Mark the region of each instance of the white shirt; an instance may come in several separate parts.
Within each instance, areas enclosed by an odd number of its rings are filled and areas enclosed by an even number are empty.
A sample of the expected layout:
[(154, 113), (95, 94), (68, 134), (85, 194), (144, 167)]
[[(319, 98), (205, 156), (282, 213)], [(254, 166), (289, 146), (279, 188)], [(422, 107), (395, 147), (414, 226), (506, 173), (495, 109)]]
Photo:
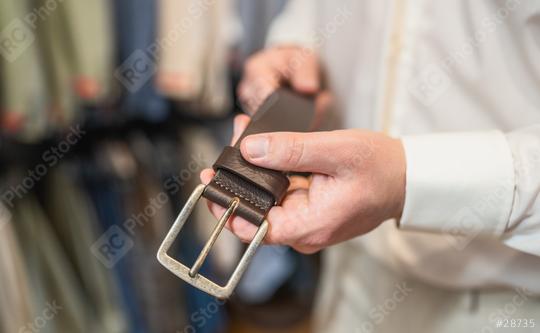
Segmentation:
[[(320, 53), (328, 84), (337, 97), (337, 107), (345, 119), (345, 127), (366, 128), (385, 131), (403, 138), (407, 163), (406, 195), (404, 211), (399, 226), (387, 222), (369, 234), (330, 249), (331, 257), (350, 256), (356, 251), (367, 251), (393, 268), (434, 285), (457, 289), (500, 287), (523, 287), (540, 294), (540, 2), (524, 0), (442, 1), (416, 0), (292, 0), (287, 9), (273, 24), (268, 44), (299, 44), (315, 48)], [(349, 272), (339, 272), (343, 276), (351, 276), (362, 267), (348, 267)]]

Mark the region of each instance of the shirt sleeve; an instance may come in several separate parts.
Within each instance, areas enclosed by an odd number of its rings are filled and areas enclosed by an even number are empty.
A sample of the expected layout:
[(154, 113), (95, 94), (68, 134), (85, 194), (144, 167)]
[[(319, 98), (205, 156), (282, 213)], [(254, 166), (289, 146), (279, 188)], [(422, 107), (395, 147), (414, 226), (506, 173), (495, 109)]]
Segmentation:
[(316, 22), (316, 1), (312, 0), (289, 0), (282, 13), (276, 17), (274, 21), (270, 27), (266, 43), (267, 46), (290, 45), (297, 45), (310, 48), (315, 48), (316, 44)]
[(447, 233), (472, 238), (480, 234), (489, 234), (499, 238), (507, 245), (521, 251), (540, 256), (540, 124), (506, 134), (499, 131), (460, 133), (448, 133), (408, 136), (402, 137), (407, 162), (406, 193), (404, 209), (399, 225), (403, 229), (412, 229)]

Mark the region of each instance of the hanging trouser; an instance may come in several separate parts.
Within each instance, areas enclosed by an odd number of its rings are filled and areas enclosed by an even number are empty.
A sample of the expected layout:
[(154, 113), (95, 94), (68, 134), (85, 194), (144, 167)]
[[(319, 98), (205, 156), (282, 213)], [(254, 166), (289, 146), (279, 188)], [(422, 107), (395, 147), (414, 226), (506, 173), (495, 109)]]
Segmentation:
[(0, 204), (0, 282), (0, 323), (0, 333), (18, 332), (22, 328), (33, 323), (35, 315), (32, 307), (31, 298), (32, 291), (31, 291), (27, 277), (27, 273), (20, 247), (14, 230), (10, 211), (2, 204)]
[(156, 19), (157, 13), (156, 0), (117, 0), (113, 2), (114, 7), (115, 27), (117, 46), (117, 53), (115, 78), (123, 91), (119, 109), (129, 117), (138, 118), (149, 121), (163, 121), (168, 114), (168, 104), (164, 97), (158, 94), (155, 85), (155, 56), (157, 42), (156, 35), (157, 23)]
[(48, 318), (40, 327), (40, 332), (46, 333), (65, 332), (89, 332), (92, 318), (88, 315), (90, 311), (81, 290), (81, 286), (73, 269), (51, 225), (33, 194), (28, 193), (16, 202), (13, 214), (13, 220), (16, 227), (18, 238), (21, 245), (31, 287), (32, 300), (36, 314), (45, 313), (46, 309), (53, 309), (53, 315), (49, 314)]
[(45, 197), (45, 206), (50, 219), (56, 230), (64, 251), (69, 258), (81, 283), (86, 301), (89, 305), (93, 318), (90, 331), (108, 333), (127, 332), (127, 325), (121, 305), (118, 300), (119, 296), (118, 283), (112, 271), (103, 266), (91, 252), (90, 249), (103, 232), (98, 224), (96, 216), (86, 195), (74, 181), (74, 165), (60, 165), (49, 172), (46, 185), (47, 193)]
[(231, 4), (229, 0), (210, 2), (203, 2), (195, 0), (159, 0), (159, 20), (158, 42), (159, 48), (158, 73), (157, 80), (159, 89), (167, 96), (180, 101), (192, 102), (197, 105), (195, 109), (198, 116), (207, 115), (222, 115), (229, 111), (230, 103), (230, 95), (227, 56), (231, 39), (230, 32)]
[(45, 110), (48, 102), (46, 95), (42, 64), (40, 62), (39, 46), (36, 28), (31, 18), (27, 0), (2, 0), (0, 4), (0, 25), (3, 29), (0, 33), (0, 129), (6, 133), (16, 135), (18, 139), (31, 142), (37, 140), (43, 136), (47, 128), (47, 118)]

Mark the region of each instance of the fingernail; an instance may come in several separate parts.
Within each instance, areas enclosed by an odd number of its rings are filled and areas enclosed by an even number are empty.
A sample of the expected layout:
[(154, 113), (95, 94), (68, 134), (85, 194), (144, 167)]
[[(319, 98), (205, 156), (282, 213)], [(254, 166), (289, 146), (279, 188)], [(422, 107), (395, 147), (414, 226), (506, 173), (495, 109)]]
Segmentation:
[(249, 158), (254, 159), (262, 158), (267, 154), (268, 150), (268, 141), (267, 137), (263, 136), (255, 136), (246, 138), (244, 142), (247, 154), (248, 154)]

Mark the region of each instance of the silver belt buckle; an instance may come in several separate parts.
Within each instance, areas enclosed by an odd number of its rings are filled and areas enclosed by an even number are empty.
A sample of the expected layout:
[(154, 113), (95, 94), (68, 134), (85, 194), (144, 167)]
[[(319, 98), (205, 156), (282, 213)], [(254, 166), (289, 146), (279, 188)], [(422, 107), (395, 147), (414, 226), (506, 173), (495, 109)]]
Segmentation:
[(191, 268), (186, 266), (170, 256), (167, 253), (183, 227), (203, 193), (206, 186), (201, 184), (197, 186), (190, 196), (161, 245), (158, 251), (157, 257), (158, 261), (175, 275), (197, 288), (209, 294), (221, 299), (225, 299), (230, 296), (239, 282), (248, 265), (264, 238), (267, 232), (269, 224), (266, 220), (260, 225), (253, 239), (246, 250), (225, 286), (221, 286), (201, 275), (198, 272), (226, 223), (238, 206), (239, 202), (239, 198), (234, 198), (229, 204), (228, 208), (219, 220), (211, 235)]

